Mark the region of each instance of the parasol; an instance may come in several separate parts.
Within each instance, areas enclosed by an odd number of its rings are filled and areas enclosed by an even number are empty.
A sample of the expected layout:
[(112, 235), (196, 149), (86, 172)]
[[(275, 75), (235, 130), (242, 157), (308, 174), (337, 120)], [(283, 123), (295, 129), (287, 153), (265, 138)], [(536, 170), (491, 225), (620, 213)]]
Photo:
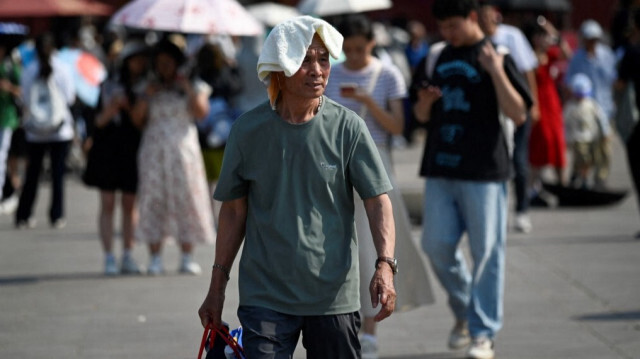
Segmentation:
[(161, 31), (198, 34), (217, 34), (253, 36), (263, 33), (263, 27), (242, 5), (235, 0), (134, 0), (115, 13), (111, 20), (112, 25), (121, 25), (133, 28)]

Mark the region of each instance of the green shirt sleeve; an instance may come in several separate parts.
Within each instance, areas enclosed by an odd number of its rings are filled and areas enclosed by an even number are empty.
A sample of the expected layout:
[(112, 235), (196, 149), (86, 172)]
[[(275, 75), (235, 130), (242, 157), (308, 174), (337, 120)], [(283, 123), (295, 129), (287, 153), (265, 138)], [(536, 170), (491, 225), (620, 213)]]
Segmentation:
[(362, 199), (367, 199), (390, 191), (392, 187), (379, 154), (378, 150), (363, 120), (358, 119), (355, 123), (355, 127), (351, 159), (349, 162), (349, 173), (353, 186)]

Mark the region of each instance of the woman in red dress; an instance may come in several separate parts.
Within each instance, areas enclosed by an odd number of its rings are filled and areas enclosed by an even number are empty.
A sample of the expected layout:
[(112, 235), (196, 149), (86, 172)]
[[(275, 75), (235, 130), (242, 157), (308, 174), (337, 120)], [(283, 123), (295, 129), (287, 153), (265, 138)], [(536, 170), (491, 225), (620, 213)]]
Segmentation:
[(558, 32), (552, 24), (542, 17), (538, 17), (538, 22), (525, 26), (524, 32), (531, 44), (538, 59), (539, 65), (536, 72), (540, 118), (532, 127), (529, 148), (529, 159), (532, 171), (532, 185), (534, 193), (541, 191), (541, 172), (544, 167), (551, 166), (554, 170), (558, 184), (564, 184), (563, 170), (566, 164), (564, 129), (562, 115), (562, 106), (555, 80), (559, 73), (557, 63), (570, 57), (570, 48), (561, 38)]

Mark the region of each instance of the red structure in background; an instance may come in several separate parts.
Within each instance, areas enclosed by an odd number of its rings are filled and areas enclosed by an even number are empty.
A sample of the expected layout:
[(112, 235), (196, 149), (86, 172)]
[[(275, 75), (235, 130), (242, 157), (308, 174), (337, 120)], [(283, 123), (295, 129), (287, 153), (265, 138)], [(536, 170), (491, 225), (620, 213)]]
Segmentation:
[[(505, 22), (517, 23), (529, 17), (536, 16), (540, 14), (544, 15), (559, 25), (558, 27), (566, 31), (576, 30), (585, 19), (592, 18), (599, 22), (605, 30), (609, 29), (613, 14), (619, 2), (615, 0), (598, 1), (570, 0), (573, 9), (567, 13), (525, 12), (510, 14), (505, 14)], [(423, 22), (429, 31), (434, 35), (437, 31), (435, 21), (431, 15), (430, 9), (434, 0), (392, 0), (394, 5), (391, 9), (367, 13), (375, 20), (388, 21), (400, 26), (407, 20), (417, 20)], [(13, 19), (16, 21), (27, 24), (32, 27), (32, 33), (42, 27), (47, 27), (47, 21), (29, 21), (25, 19)], [(128, 0), (91, 0), (109, 5), (117, 9), (130, 1)], [(271, 0), (286, 5), (295, 6), (300, 0)], [(239, 0), (244, 5), (255, 3), (266, 2), (261, 0)]]
[[(577, 30), (584, 19), (594, 19), (600, 23), (605, 30), (609, 29), (612, 17), (618, 4), (617, 0), (597, 1), (569, 0), (572, 5), (572, 9), (567, 13), (551, 13), (543, 11), (526, 11), (515, 13), (505, 14), (505, 21), (515, 23), (539, 15), (544, 15), (555, 22), (561, 28), (566, 31)], [(427, 28), (432, 33), (438, 32), (435, 21), (431, 14), (431, 7), (434, 0), (392, 0), (394, 6), (389, 10), (375, 11), (368, 13), (373, 19), (382, 21), (399, 22), (406, 20), (417, 20), (423, 22)], [(280, 3), (288, 5), (294, 6), (299, 2), (296, 0), (281, 0)], [(241, 1), (242, 3), (255, 2), (261, 1)]]

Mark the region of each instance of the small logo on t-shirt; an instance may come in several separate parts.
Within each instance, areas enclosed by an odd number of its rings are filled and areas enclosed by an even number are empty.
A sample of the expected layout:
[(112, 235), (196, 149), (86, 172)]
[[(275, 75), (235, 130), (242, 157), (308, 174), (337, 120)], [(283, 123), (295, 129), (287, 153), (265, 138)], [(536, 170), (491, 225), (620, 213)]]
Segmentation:
[(450, 144), (454, 144), (458, 142), (464, 132), (464, 128), (461, 125), (453, 124), (451, 125), (443, 125), (440, 130), (440, 134), (444, 142)]
[(329, 171), (333, 171), (337, 170), (337, 165), (333, 164), (331, 164), (324, 162), (320, 162), (320, 166), (325, 170)]
[(470, 103), (466, 99), (465, 91), (461, 87), (456, 87), (452, 88), (448, 86), (444, 86), (442, 89), (443, 109), (446, 112), (454, 111), (455, 110), (465, 112), (470, 112)]
[(436, 70), (443, 78), (447, 78), (453, 76), (461, 76), (466, 77), (469, 81), (473, 83), (477, 83), (481, 81), (481, 77), (478, 71), (470, 64), (465, 61), (461, 60), (456, 60), (448, 62), (438, 65)]

